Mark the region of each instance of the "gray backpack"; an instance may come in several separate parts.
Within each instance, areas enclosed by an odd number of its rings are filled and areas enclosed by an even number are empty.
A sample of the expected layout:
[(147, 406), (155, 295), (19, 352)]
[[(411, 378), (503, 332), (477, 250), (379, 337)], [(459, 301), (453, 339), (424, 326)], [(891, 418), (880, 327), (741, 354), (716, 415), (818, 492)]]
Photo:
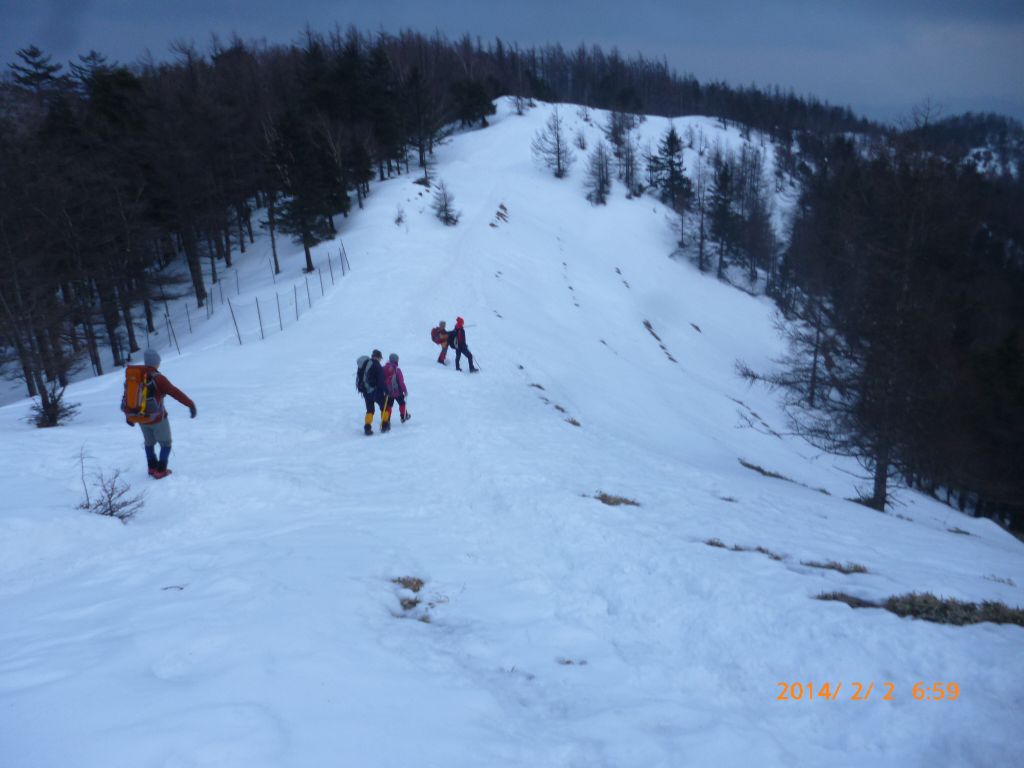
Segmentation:
[(370, 394), (373, 388), (369, 379), (372, 362), (371, 358), (367, 356), (360, 356), (357, 360), (356, 389), (363, 394)]

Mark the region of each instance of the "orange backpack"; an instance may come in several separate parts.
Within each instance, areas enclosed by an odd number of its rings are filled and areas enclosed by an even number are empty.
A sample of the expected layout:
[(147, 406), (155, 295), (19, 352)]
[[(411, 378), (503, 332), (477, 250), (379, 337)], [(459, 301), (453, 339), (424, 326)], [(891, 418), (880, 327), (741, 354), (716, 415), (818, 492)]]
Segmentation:
[(163, 410), (158, 398), (155, 385), (145, 365), (127, 365), (125, 371), (124, 393), (121, 408), (125, 415), (128, 422), (134, 424), (149, 424), (158, 421), (162, 415)]

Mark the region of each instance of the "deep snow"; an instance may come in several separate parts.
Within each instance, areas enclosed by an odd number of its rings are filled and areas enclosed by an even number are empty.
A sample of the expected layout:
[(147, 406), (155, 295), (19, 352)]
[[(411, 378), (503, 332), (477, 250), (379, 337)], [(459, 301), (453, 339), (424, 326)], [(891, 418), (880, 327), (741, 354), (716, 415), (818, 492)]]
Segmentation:
[[(1010, 765), (1018, 758), (1024, 630), (1009, 625), (942, 626), (812, 598), (836, 589), (873, 599), (914, 591), (1021, 605), (1023, 546), (989, 521), (969, 519), (917, 494), (902, 492), (890, 515), (845, 500), (857, 492), (856, 465), (823, 455), (788, 435), (774, 394), (747, 387), (733, 372), (737, 358), (763, 369), (781, 352), (769, 302), (728, 287), (671, 257), (675, 238), (667, 211), (652, 198), (626, 200), (619, 185), (606, 208), (584, 200), (582, 152), (569, 179), (557, 181), (531, 160), (529, 142), (549, 114), (544, 104), (519, 118), (503, 100), (491, 128), (459, 134), (438, 150), (435, 176), (447, 182), (463, 218), (446, 229), (431, 215), (429, 193), (407, 176), (383, 182), (340, 229), (353, 269), (298, 321), (260, 343), (249, 319), (242, 347), (222, 308), (175, 352), (160, 338), (164, 373), (198, 403), (198, 419), (168, 400), (175, 440), (171, 479), (146, 478), (140, 435), (119, 417), (120, 372), (74, 384), (68, 393), (82, 413), (65, 428), (38, 431), (25, 423), (27, 400), (0, 409), (0, 764), (7, 768), (238, 766), (571, 766)], [(386, 435), (362, 436), (362, 403), (353, 386), (355, 359), (375, 347), (400, 354), (414, 419)], [(90, 472), (122, 468), (146, 507), (129, 525), (81, 512), (78, 455), (84, 445)], [(271, 285), (265, 237), (240, 262), (239, 312), (301, 280), (301, 250), (285, 243), (285, 283)], [(437, 365), (429, 328), (459, 314), (469, 323), (468, 342), (484, 370), (478, 377)], [(839, 700), (776, 701), (779, 681), (843, 684)], [(910, 689), (917, 682), (958, 682), (957, 701), (914, 701)], [(800, 564), (813, 559), (860, 562), (869, 573), (845, 575)], [(682, 118), (675, 126), (697, 125), (735, 146), (741, 137), (708, 118)], [(783, 560), (705, 545), (709, 539), (778, 552)], [(640, 128), (654, 146), (668, 123), (651, 117)], [(600, 491), (633, 499), (640, 505), (605, 506), (593, 497)], [(599, 130), (563, 105), (570, 132)], [(877, 684), (869, 701), (849, 701), (857, 681)], [(740, 465), (741, 458), (798, 482), (766, 478)], [(391, 581), (405, 575), (426, 582), (417, 596)], [(885, 681), (894, 683), (893, 701), (880, 700)], [(318, 262), (339, 243), (319, 246)]]

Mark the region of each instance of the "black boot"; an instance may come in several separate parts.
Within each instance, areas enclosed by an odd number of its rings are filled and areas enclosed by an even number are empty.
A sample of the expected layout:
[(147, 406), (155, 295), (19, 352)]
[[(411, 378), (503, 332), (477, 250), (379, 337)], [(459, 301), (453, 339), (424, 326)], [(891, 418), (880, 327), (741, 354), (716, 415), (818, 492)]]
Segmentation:
[(370, 424), (364, 424), (364, 434), (368, 436), (372, 435), (374, 433)]

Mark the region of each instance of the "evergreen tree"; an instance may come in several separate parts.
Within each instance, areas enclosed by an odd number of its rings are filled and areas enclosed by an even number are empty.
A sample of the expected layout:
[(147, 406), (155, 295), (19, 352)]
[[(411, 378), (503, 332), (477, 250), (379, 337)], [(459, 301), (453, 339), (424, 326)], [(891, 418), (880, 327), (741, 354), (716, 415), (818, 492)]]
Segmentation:
[(559, 110), (556, 105), (544, 128), (537, 133), (531, 145), (533, 156), (551, 170), (556, 178), (562, 178), (566, 177), (575, 158), (574, 153), (569, 143)]
[(344, 207), (343, 198), (347, 201), (334, 159), (322, 144), (316, 141), (295, 113), (288, 113), (277, 124), (274, 148), (274, 161), (281, 187), (287, 197), (279, 205), (277, 223), (279, 230), (293, 235), (302, 243), (305, 254), (307, 273), (314, 270), (311, 253), (312, 246), (332, 236), (330, 216)]
[(585, 185), (588, 191), (587, 199), (595, 205), (605, 205), (611, 186), (610, 154), (604, 140), (598, 142), (588, 159), (588, 165)]
[(437, 187), (433, 196), (432, 208), (436, 216), (441, 222), (447, 226), (455, 226), (462, 215), (454, 209), (454, 197), (448, 189), (446, 185), (443, 181), (438, 181)]
[(455, 100), (456, 115), (459, 119), (462, 126), (470, 126), (477, 122), (483, 127), (487, 126), (487, 116), (495, 114), (496, 110), (486, 84), (479, 80), (468, 79), (459, 81), (453, 84), (452, 88)]
[(730, 256), (735, 253), (738, 236), (738, 222), (733, 206), (734, 197), (732, 164), (728, 158), (718, 151), (712, 159), (713, 168), (708, 195), (708, 213), (710, 238), (716, 243), (718, 255), (717, 278), (722, 279), (724, 275), (724, 270)]

